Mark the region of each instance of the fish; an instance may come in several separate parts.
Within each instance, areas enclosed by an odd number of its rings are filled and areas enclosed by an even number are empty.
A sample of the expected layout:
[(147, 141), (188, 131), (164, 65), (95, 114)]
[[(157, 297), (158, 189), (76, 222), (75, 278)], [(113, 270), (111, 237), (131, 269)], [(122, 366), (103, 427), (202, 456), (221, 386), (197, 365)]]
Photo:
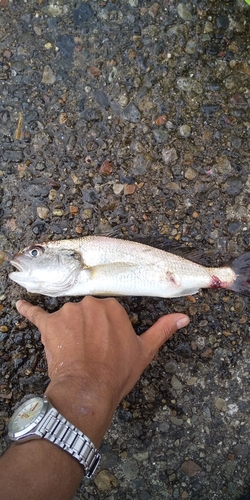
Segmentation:
[(95, 296), (145, 296), (171, 298), (195, 294), (202, 288), (228, 289), (250, 295), (250, 252), (245, 253), (234, 260), (231, 265), (220, 267), (207, 267), (170, 252), (166, 251), (141, 243), (109, 237), (93, 235), (74, 239), (60, 240), (34, 244), (17, 253), (10, 261), (17, 271), (9, 273), (10, 279), (22, 286), (29, 292), (53, 297), (94, 295)]

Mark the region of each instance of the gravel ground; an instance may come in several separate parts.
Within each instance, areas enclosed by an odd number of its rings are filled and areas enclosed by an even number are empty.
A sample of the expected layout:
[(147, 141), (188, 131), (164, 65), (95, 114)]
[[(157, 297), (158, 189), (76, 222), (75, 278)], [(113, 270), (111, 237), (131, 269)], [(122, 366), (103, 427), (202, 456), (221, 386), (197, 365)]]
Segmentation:
[[(95, 234), (110, 234), (131, 239), (151, 237), (160, 242), (167, 240), (171, 246), (200, 249), (213, 264), (220, 265), (250, 249), (250, 174), (249, 170), (250, 92), (249, 24), (250, 8), (243, 0), (200, 1), (152, 0), (75, 1), (63, 0), (0, 0), (0, 146), (1, 214), (0, 255), (1, 282), (0, 289), (0, 443), (2, 453), (6, 448), (5, 425), (16, 403), (28, 393), (41, 394), (48, 382), (45, 359), (38, 331), (17, 315), (14, 305), (18, 297), (26, 298), (53, 311), (64, 303), (64, 299), (52, 299), (28, 294), (7, 278), (11, 267), (4, 257), (33, 242)], [(164, 313), (172, 311), (187, 312), (192, 318), (187, 329), (177, 333), (162, 349), (117, 411), (113, 424), (102, 444), (103, 461), (94, 481), (84, 480), (74, 500), (171, 499), (210, 500), (238, 500), (250, 490), (249, 343), (248, 298), (226, 291), (200, 291), (195, 297), (170, 300), (128, 298), (121, 300), (139, 334)]]

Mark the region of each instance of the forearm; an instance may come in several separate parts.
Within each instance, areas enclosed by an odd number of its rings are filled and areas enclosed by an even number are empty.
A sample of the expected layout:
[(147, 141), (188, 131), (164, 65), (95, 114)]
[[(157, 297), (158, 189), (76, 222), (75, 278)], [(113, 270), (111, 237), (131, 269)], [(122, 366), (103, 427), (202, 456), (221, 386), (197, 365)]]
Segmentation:
[(84, 474), (84, 470), (80, 464), (66, 452), (55, 445), (44, 439), (39, 440), (34, 440), (20, 444), (13, 444), (0, 460), (0, 500), (49, 500), (72, 500), (75, 492)]
[[(0, 460), (0, 500), (54, 500), (71, 500), (84, 474), (84, 468), (67, 452), (45, 439), (38, 439), (20, 443), (14, 443)], [(55, 408), (68, 420), (87, 436), (94, 444), (98, 448), (112, 418), (113, 412), (108, 410), (103, 404), (91, 397), (85, 383), (84, 392), (79, 381), (65, 379), (61, 384), (50, 384), (47, 389), (46, 394)]]

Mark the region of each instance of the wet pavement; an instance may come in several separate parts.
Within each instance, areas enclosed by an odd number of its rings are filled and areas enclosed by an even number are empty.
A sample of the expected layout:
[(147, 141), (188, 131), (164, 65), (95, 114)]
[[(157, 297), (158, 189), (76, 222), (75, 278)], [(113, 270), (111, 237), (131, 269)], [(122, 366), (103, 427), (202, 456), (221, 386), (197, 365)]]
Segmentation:
[[(131, 239), (152, 237), (158, 245), (182, 246), (187, 253), (192, 248), (202, 250), (211, 264), (220, 265), (250, 249), (250, 172), (249, 168), (250, 98), (250, 42), (249, 31), (250, 7), (242, 0), (205, 1), (147, 0), (88, 1), (50, 0), (0, 0), (0, 138), (1, 223), (0, 246), (1, 283), (0, 290), (0, 415), (1, 451), (6, 449), (5, 425), (15, 406), (25, 394), (41, 394), (48, 383), (45, 358), (37, 330), (17, 314), (14, 306), (17, 299), (23, 297), (54, 311), (68, 299), (53, 299), (28, 294), (7, 278), (11, 268), (5, 257), (33, 242), (97, 234), (108, 234)], [(121, 404), (102, 446), (103, 461), (94, 481), (84, 480), (74, 499), (140, 499), (238, 500), (250, 490), (249, 298), (221, 290), (205, 290), (193, 297), (168, 300), (130, 297), (121, 299), (137, 332), (141, 333), (164, 313), (176, 311), (187, 312), (192, 319), (188, 328), (177, 333), (160, 351), (134, 389)]]

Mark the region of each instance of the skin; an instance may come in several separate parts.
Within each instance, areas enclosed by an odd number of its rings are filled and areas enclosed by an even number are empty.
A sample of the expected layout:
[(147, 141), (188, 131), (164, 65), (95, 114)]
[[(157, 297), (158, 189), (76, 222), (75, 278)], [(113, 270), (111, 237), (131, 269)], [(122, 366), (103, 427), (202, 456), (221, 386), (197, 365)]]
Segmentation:
[[(86, 296), (80, 303), (67, 303), (57, 312), (50, 314), (39, 307), (22, 300), (17, 302), (17, 310), (35, 325), (40, 331), (47, 358), (50, 382), (45, 393), (59, 412), (89, 437), (96, 447), (100, 446), (103, 437), (110, 425), (114, 413), (120, 401), (133, 387), (143, 371), (151, 361), (160, 347), (176, 330), (189, 324), (189, 318), (181, 313), (172, 314), (162, 317), (148, 330), (139, 337), (135, 334), (125, 310), (115, 299), (97, 299)], [(67, 453), (48, 441), (42, 439), (12, 445), (0, 460), (0, 500), (7, 500), (66, 500), (71, 500), (85, 472), (78, 462)]]

